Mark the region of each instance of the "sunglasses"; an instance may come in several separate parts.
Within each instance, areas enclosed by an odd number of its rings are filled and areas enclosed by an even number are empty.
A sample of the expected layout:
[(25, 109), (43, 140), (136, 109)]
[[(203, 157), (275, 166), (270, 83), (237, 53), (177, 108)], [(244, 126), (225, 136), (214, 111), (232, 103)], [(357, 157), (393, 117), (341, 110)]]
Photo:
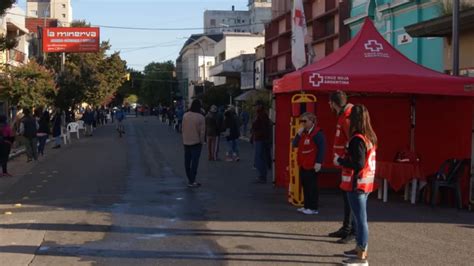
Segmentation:
[(300, 120), (300, 123), (306, 123), (308, 121), (306, 120)]

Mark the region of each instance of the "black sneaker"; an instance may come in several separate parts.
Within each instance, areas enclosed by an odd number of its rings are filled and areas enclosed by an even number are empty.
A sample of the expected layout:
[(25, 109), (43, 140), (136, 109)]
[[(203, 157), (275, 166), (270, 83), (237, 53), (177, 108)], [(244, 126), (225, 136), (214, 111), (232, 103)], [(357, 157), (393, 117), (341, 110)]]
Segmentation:
[(346, 251), (344, 252), (344, 256), (348, 258), (357, 258), (358, 253), (357, 249), (352, 249), (354, 250)]
[(347, 244), (355, 242), (355, 236), (354, 234), (350, 234), (336, 241), (337, 243), (342, 244)]
[(328, 234), (329, 237), (339, 238), (343, 238), (347, 236), (348, 233), (340, 229), (339, 230)]

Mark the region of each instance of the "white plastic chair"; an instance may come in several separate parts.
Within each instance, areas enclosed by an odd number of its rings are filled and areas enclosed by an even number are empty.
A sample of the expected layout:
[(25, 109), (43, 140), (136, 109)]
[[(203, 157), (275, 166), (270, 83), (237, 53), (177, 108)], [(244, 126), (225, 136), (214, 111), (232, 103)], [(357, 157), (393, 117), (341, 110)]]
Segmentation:
[(80, 139), (79, 128), (79, 124), (75, 122), (72, 122), (67, 125), (67, 132), (70, 137), (71, 132), (72, 133), (76, 133), (77, 135), (77, 139)]
[(79, 120), (75, 123), (77, 123), (79, 127), (78, 126), (78, 131), (84, 130), (85, 132), (85, 124), (83, 120)]
[(62, 127), (61, 128), (61, 136), (63, 139), (64, 144), (67, 145), (68, 142), (71, 142), (70, 137), (70, 135), (68, 133), (66, 128)]

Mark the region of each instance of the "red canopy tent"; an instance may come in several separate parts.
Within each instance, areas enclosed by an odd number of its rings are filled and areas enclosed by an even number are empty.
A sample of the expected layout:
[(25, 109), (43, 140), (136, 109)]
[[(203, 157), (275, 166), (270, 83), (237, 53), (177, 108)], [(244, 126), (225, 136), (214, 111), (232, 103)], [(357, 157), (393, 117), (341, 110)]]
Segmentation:
[[(328, 105), (328, 91), (343, 90), (351, 95), (350, 99), (351, 103), (364, 103), (370, 111), (375, 130), (380, 140), (378, 160), (393, 161), (396, 152), (416, 148), (416, 152), (421, 154), (423, 169), (426, 174), (435, 172), (441, 163), (447, 158), (471, 158), (471, 152), (473, 112), (474, 79), (449, 76), (429, 69), (412, 62), (394, 48), (378, 33), (371, 20), (367, 19), (359, 33), (348, 43), (330, 55), (315, 63), (297, 71), (293, 72), (274, 82), (274, 92), (276, 96), (276, 180), (277, 185), (284, 186), (288, 185), (288, 161), (290, 134), (288, 127), (291, 117), (291, 96), (302, 91), (318, 96), (318, 103), (316, 108), (319, 124), (326, 134), (329, 149), (326, 158), (326, 166), (331, 167), (331, 149), (335, 130), (336, 118), (331, 112)], [(322, 187), (336, 186), (339, 179), (333, 175), (333, 178), (322, 178)], [(467, 201), (469, 186), (467, 176), (464, 181), (464, 200)], [(416, 115), (416, 131), (414, 129)]]

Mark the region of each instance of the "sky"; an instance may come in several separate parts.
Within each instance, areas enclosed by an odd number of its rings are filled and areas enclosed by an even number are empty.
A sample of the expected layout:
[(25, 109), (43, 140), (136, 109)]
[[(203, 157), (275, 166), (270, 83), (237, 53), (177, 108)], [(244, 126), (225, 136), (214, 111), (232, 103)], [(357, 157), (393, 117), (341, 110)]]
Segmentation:
[[(95, 26), (110, 26), (152, 28), (203, 28), (203, 14), (205, 10), (231, 10), (233, 4), (237, 10), (247, 10), (248, 0), (176, 0), (172, 1), (160, 0), (72, 0), (73, 16), (74, 20), (84, 20)], [(142, 30), (132, 30), (101, 28), (101, 41), (109, 40), (113, 50), (120, 51), (122, 58), (127, 61), (128, 67), (141, 71), (148, 63), (165, 61), (170, 60), (175, 61), (183, 44), (191, 34), (202, 33), (203, 29), (197, 30), (146, 31)], [(18, 5), (26, 11), (26, 0), (18, 0)]]

